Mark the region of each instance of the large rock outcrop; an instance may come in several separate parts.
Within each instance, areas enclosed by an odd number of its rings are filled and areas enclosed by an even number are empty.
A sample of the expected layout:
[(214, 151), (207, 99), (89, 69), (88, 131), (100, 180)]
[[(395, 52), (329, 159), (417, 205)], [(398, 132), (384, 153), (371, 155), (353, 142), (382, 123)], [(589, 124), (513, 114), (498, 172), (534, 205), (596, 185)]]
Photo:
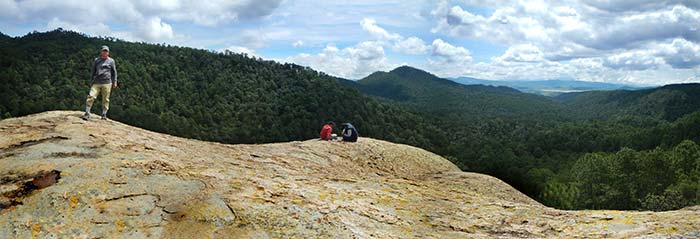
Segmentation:
[(546, 207), (525, 196), (499, 180), (486, 175), (463, 172), (442, 157), (417, 148), (365, 138), (356, 143), (327, 142), (315, 140), (261, 145), (230, 145), (180, 138), (144, 130), (113, 121), (94, 120), (86, 122), (79, 119), (80, 112), (54, 111), (0, 121), (0, 238), (530, 238), (615, 237), (664, 238), (670, 236), (696, 238), (700, 229), (700, 208), (692, 208), (667, 212), (586, 211), (563, 211)]

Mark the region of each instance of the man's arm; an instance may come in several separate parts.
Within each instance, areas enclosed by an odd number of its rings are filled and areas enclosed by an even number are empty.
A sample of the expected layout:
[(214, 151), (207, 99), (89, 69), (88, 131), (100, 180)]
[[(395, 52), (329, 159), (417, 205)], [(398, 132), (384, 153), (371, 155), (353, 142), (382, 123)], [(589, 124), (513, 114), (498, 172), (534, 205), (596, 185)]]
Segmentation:
[(93, 61), (92, 67), (91, 80), (91, 84), (94, 83), (95, 78), (97, 73), (97, 59), (99, 58), (95, 58)]
[(116, 88), (118, 86), (117, 81), (117, 74), (116, 63), (113, 59), (112, 61), (112, 75), (111, 73), (112, 78), (111, 80), (114, 88), (115, 87)]

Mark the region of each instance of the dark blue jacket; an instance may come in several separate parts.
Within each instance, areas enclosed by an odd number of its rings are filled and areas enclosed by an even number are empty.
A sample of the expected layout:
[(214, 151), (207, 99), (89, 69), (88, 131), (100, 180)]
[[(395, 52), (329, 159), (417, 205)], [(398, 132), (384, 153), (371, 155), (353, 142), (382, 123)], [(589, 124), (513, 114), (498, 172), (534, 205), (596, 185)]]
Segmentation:
[(343, 137), (343, 141), (354, 142), (356, 142), (358, 138), (358, 132), (355, 127), (351, 124), (350, 125), (349, 123), (344, 125), (344, 128), (342, 132)]

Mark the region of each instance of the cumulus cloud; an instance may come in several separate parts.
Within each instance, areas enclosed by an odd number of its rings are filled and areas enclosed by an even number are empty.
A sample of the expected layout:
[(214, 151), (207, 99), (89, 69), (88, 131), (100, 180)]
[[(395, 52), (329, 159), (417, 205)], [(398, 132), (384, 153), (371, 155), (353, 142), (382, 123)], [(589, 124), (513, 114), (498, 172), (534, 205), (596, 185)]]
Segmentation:
[(677, 38), (681, 38), (693, 41), (700, 41), (700, 28), (698, 24), (700, 21), (700, 12), (681, 5), (668, 9), (655, 11), (646, 13), (642, 13), (616, 18), (613, 21), (606, 24), (597, 25), (595, 31), (588, 30), (576, 35), (584, 35), (583, 33), (592, 33), (583, 37), (568, 39), (574, 42), (591, 48), (604, 50), (622, 48), (628, 49), (637, 47), (641, 43)]
[(498, 57), (494, 58), (494, 61), (501, 62), (539, 62), (544, 61), (544, 55), (542, 51), (538, 47), (531, 44), (519, 44), (509, 47), (508, 49), (504, 54)]
[[(460, 6), (444, 7), (439, 11), (433, 11), (439, 22), (432, 30), (436, 32), (444, 32), (454, 36), (481, 39), (509, 45), (522, 44), (533, 44), (548, 54), (544, 56), (551, 60), (567, 60), (578, 57), (604, 54), (617, 49), (635, 49), (651, 41), (659, 41), (676, 38), (681, 38), (695, 42), (700, 41), (700, 28), (697, 23), (700, 22), (700, 12), (682, 4), (674, 5), (667, 3), (661, 7), (657, 1), (649, 1), (647, 6), (639, 6), (639, 10), (649, 9), (643, 12), (635, 11), (627, 13), (611, 13), (592, 10), (587, 4), (576, 2), (540, 1), (528, 2), (514, 1), (505, 6), (496, 8), (490, 16), (483, 16), (469, 12)], [(597, 4), (611, 10), (623, 5), (622, 1), (598, 1)], [(606, 4), (612, 2), (619, 4)]]
[(646, 70), (652, 68), (658, 67), (663, 64), (664, 64), (664, 60), (660, 57), (656, 56), (653, 50), (637, 50), (635, 51), (629, 51), (616, 54), (607, 57), (603, 65), (614, 69), (637, 70)]
[(660, 67), (664, 65), (679, 69), (688, 69), (696, 67), (700, 65), (700, 45), (683, 39), (675, 39), (671, 41), (663, 43), (652, 43), (648, 44), (642, 49), (626, 51), (608, 56), (605, 61), (605, 65), (614, 69), (639, 70), (643, 70)]
[(371, 41), (366, 41), (360, 43), (353, 47), (349, 47), (345, 49), (352, 58), (357, 59), (363, 61), (371, 61), (385, 57), (384, 56), (384, 51), (383, 47), (379, 43)]
[(430, 48), (422, 39), (415, 37), (408, 37), (410, 38), (401, 39), (395, 42), (393, 46), (394, 50), (408, 54), (414, 55), (418, 55), (425, 54)]
[(257, 56), (255, 50), (246, 47), (234, 45), (232, 46), (230, 46), (224, 49), (219, 50), (220, 52), (224, 52), (228, 51), (236, 53), (246, 54), (250, 56)]
[[(583, 1), (572, 0), (562, 1), (539, 0), (527, 1), (504, 0), (498, 1), (464, 0), (461, 5), (454, 5), (452, 1), (442, 0), (436, 6), (430, 14), (436, 21), (432, 29), (433, 33), (489, 42), (509, 47), (502, 55), (491, 58), (491, 62), (482, 62), (454, 71), (465, 74), (478, 75), (499, 79), (523, 77), (510, 73), (515, 72), (522, 75), (542, 75), (533, 79), (545, 79), (549, 77), (584, 78), (596, 78), (614, 81), (636, 81), (648, 83), (651, 75), (657, 76), (658, 83), (674, 81), (672, 72), (685, 78), (700, 65), (698, 54), (700, 38), (700, 2), (679, 0), (661, 1), (644, 0), (638, 1), (609, 1), (605, 0)], [(471, 11), (468, 6), (490, 7), (491, 14), (481, 15)]]
[(397, 40), (401, 38), (401, 36), (397, 34), (393, 34), (380, 27), (377, 25), (375, 20), (374, 19), (364, 18), (360, 23), (363, 29), (364, 30), (369, 33), (373, 36), (380, 39), (387, 40)]
[(199, 25), (212, 26), (227, 22), (254, 19), (266, 16), (279, 7), (282, 0), (240, 0), (236, 1), (218, 0), (185, 0), (183, 1), (142, 1), (146, 3), (137, 3), (141, 6), (145, 6), (149, 9), (176, 21), (191, 21)]
[(152, 17), (147, 20), (140, 26), (138, 31), (139, 35), (143, 37), (146, 41), (154, 41), (172, 39), (174, 35), (171, 25), (164, 22), (158, 17)]
[[(50, 29), (62, 28), (67, 30), (80, 31), (89, 32), (94, 33), (98, 35), (106, 35), (112, 32), (109, 26), (103, 23), (98, 23), (87, 25), (79, 25), (66, 22), (61, 20), (57, 18), (54, 18), (47, 22), (47, 28)], [(131, 36), (128, 37), (131, 38)]]
[(313, 67), (341, 77), (356, 79), (366, 76), (376, 71), (386, 71), (399, 65), (389, 63), (385, 53), (385, 47), (389, 47), (395, 51), (407, 54), (418, 55), (430, 53), (428, 64), (443, 70), (439, 72), (446, 72), (455, 67), (463, 68), (472, 62), (471, 52), (466, 48), (459, 46), (455, 46), (441, 39), (436, 39), (431, 44), (427, 44), (420, 38), (413, 36), (407, 38), (396, 33), (392, 33), (381, 27), (372, 19), (364, 18), (360, 23), (361, 28), (376, 39), (372, 41), (364, 41), (341, 50), (332, 45), (327, 46), (320, 54), (300, 54), (284, 60)]
[(641, 11), (645, 11), (657, 9), (661, 8), (670, 4), (677, 4), (696, 9), (700, 8), (700, 2), (692, 0), (670, 0), (672, 1), (664, 0), (661, 1), (657, 0), (645, 0), (623, 1), (597, 0), (590, 0), (585, 2), (585, 4), (607, 12), (618, 12)]
[(17, 3), (13, 0), (0, 0), (0, 19), (8, 19), (15, 18), (20, 16), (20, 10)]
[(462, 47), (454, 46), (446, 42), (441, 39), (435, 39), (432, 44), (432, 56), (440, 61), (447, 63), (468, 63), (472, 61), (471, 53), (466, 48)]
[(294, 42), (293, 41), (292, 46), (296, 48), (301, 47), (305, 44), (304, 43), (302, 40), (298, 40)]
[(685, 69), (694, 68), (700, 66), (700, 46), (696, 43), (691, 42), (684, 39), (674, 39), (671, 43), (667, 44), (663, 44), (658, 48), (662, 49), (659, 55), (664, 58), (665, 62), (675, 68)]
[(463, 47), (453, 45), (441, 39), (435, 39), (430, 46), (431, 50), (431, 56), (427, 59), (427, 63), (426, 67), (432, 72), (443, 77), (458, 77), (468, 75), (472, 75), (472, 70), (473, 68), (471, 52), (467, 49)]
[(122, 5), (126, 2), (131, 3), (138, 12), (144, 15), (157, 15), (177, 21), (186, 21), (205, 26), (212, 26), (227, 22), (254, 19), (270, 15), (281, 4), (282, 0), (238, 0), (234, 1), (224, 0), (190, 0), (170, 1), (166, 0), (144, 1), (139, 1), (132, 0), (126, 1), (112, 2), (113, 4)]
[[(108, 0), (91, 2), (38, 0), (28, 1), (6, 0), (0, 0), (0, 21), (9, 24), (19, 24), (31, 22), (47, 22), (47, 28), (56, 26), (96, 35), (123, 37), (128, 37), (128, 40), (138, 40), (154, 42), (170, 41), (177, 37), (172, 22), (178, 22), (191, 23), (196, 25), (213, 27), (223, 23), (227, 23), (255, 19), (267, 16), (281, 4), (282, 0), (239, 0), (235, 1), (219, 0), (182, 0), (178, 1), (158, 0), (147, 1), (129, 0)], [(119, 22), (127, 29), (120, 32), (114, 32), (107, 26), (109, 22)]]
[(327, 45), (319, 54), (310, 54), (304, 53), (289, 57), (287, 57), (284, 61), (297, 63), (298, 64), (312, 67), (319, 70), (341, 77), (352, 79), (358, 79), (366, 76), (375, 71), (386, 71), (398, 66), (389, 63), (381, 43), (374, 41), (365, 41), (352, 46), (340, 49), (333, 45)]
[(428, 51), (430, 47), (421, 39), (414, 36), (406, 38), (396, 33), (391, 33), (385, 29), (379, 26), (374, 19), (364, 18), (360, 23), (364, 31), (367, 32), (380, 42), (384, 43), (388, 45), (392, 45), (392, 49), (398, 52), (413, 55), (419, 55), (424, 54)]
[(263, 31), (257, 30), (244, 30), (239, 34), (240, 36), (238, 43), (242, 45), (245, 45), (251, 48), (261, 48), (265, 46), (266, 44), (267, 37)]

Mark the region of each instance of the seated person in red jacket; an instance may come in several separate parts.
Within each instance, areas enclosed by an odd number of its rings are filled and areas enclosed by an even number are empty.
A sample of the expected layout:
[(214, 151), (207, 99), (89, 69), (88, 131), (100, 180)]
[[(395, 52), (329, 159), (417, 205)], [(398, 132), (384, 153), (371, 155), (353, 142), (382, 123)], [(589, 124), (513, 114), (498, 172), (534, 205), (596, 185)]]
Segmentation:
[(323, 126), (321, 131), (320, 134), (320, 139), (325, 140), (331, 140), (331, 136), (333, 129), (334, 122), (328, 122)]

